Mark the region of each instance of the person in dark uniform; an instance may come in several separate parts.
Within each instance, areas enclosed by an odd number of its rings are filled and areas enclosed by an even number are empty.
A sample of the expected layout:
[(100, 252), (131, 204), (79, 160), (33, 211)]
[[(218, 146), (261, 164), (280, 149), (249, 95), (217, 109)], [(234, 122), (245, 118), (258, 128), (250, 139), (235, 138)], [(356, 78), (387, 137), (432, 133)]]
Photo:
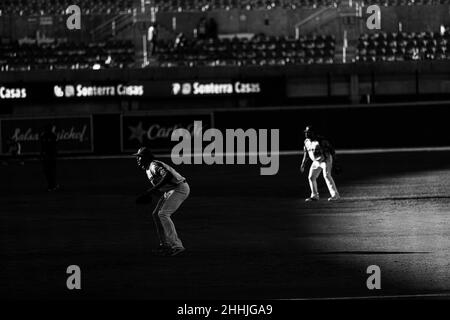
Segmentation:
[(53, 130), (53, 125), (46, 125), (40, 137), (41, 147), (41, 157), (43, 165), (44, 174), (46, 178), (48, 185), (48, 191), (56, 191), (59, 187), (56, 181), (56, 170), (57, 148), (57, 137)]

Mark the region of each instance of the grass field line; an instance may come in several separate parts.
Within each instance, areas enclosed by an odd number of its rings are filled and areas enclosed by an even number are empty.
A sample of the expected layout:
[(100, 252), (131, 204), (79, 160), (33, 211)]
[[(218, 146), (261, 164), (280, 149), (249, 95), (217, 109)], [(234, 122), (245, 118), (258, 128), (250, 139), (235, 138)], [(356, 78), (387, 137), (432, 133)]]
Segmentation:
[(432, 294), (416, 294), (394, 295), (390, 295), (368, 296), (358, 296), (336, 297), (312, 298), (298, 298), (278, 299), (275, 300), (299, 301), (323, 301), (330, 300), (328, 301), (337, 300), (374, 300), (401, 299), (424, 298), (446, 298), (450, 299), (450, 293), (434, 293), (436, 294), (430, 293)]
[[(360, 154), (395, 153), (420, 152), (429, 152), (450, 151), (450, 147), (420, 147), (418, 148), (382, 148), (360, 149), (344, 149), (335, 151), (339, 155), (350, 155), (354, 154), (356, 155)], [(133, 155), (86, 155), (74, 156), (66, 155), (61, 157), (58, 159), (67, 160), (90, 160), (113, 159), (122, 159), (133, 158)], [(231, 153), (216, 153), (217, 157), (226, 156), (258, 156), (262, 154), (266, 155), (266, 152), (262, 153), (258, 152), (246, 152), (244, 153), (235, 152)], [(283, 151), (268, 153), (274, 155), (284, 156), (303, 155), (303, 150), (291, 150), (289, 151)], [(160, 158), (170, 158), (172, 154), (166, 153), (159, 154), (157, 152), (155, 155)], [(185, 154), (186, 157), (202, 157), (203, 153), (194, 153), (192, 154)], [(36, 160), (39, 158), (33, 158), (30, 160)]]

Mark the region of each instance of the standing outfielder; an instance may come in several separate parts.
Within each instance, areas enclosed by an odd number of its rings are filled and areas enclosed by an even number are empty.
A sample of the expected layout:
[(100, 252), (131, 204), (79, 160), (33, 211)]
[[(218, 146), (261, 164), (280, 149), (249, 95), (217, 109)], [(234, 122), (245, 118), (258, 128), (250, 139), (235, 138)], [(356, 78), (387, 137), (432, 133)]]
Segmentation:
[(148, 148), (144, 147), (139, 149), (137, 153), (133, 154), (137, 159), (138, 166), (145, 171), (152, 187), (137, 197), (136, 204), (143, 204), (150, 203), (152, 195), (158, 195), (160, 198), (152, 214), (160, 244), (154, 253), (158, 255), (169, 256), (174, 256), (186, 250), (178, 236), (173, 222), (171, 216), (180, 206), (189, 195), (190, 189), (186, 179), (182, 176), (170, 166), (163, 162), (157, 160)]
[(319, 200), (319, 194), (317, 184), (317, 178), (322, 170), (323, 176), (331, 196), (327, 201), (334, 201), (340, 199), (335, 183), (332, 177), (332, 173), (334, 150), (330, 143), (315, 133), (310, 125), (304, 131), (305, 135), (304, 146), (304, 153), (301, 168), (301, 172), (304, 172), (308, 155), (312, 163), (309, 172), (308, 178), (311, 191), (311, 196), (305, 200), (307, 202)]

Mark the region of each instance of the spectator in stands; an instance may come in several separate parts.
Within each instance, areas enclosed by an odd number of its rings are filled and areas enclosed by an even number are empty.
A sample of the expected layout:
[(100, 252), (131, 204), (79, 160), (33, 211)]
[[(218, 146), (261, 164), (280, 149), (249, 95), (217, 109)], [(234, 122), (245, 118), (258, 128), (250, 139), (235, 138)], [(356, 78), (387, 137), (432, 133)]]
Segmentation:
[(41, 150), (41, 157), (43, 165), (44, 174), (46, 178), (48, 185), (48, 191), (55, 191), (60, 188), (56, 181), (56, 170), (57, 148), (57, 137), (53, 130), (53, 125), (49, 124), (50, 125), (45, 126), (41, 135), (40, 134)]
[(174, 47), (176, 48), (180, 48), (184, 46), (185, 44), (186, 39), (183, 33), (179, 33), (176, 38), (175, 40), (175, 44)]
[(206, 39), (207, 37), (207, 21), (206, 17), (202, 17), (199, 21), (197, 25), (197, 38), (200, 39)]
[(158, 27), (157, 23), (155, 23), (151, 25), (148, 30), (148, 40), (150, 48), (149, 47), (149, 52), (151, 56), (154, 54), (156, 47), (156, 46), (158, 39)]

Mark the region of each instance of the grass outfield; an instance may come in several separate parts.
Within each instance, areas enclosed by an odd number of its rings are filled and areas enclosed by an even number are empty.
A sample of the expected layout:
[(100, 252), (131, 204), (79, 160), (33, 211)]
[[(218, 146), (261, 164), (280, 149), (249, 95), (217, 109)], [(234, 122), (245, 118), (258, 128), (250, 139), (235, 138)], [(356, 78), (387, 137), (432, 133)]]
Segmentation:
[[(348, 155), (341, 156), (344, 173), (335, 178), (343, 201), (328, 203), (324, 178), (318, 177), (322, 198), (321, 202), (308, 204), (303, 201), (308, 195), (306, 176), (299, 173), (300, 156), (283, 156), (280, 160), (280, 170), (277, 176), (259, 176), (259, 166), (182, 166), (178, 170), (186, 176), (191, 187), (191, 195), (174, 217), (179, 234), (187, 249), (181, 256), (169, 258), (151, 256), (150, 251), (157, 243), (151, 219), (151, 207), (136, 207), (133, 197), (147, 187), (146, 177), (136, 166), (134, 159), (84, 160), (63, 160), (59, 162), (59, 179), (62, 189), (56, 193), (47, 193), (39, 162), (30, 162), (23, 166), (0, 166), (0, 295), (4, 298), (34, 298), (83, 299), (100, 298), (183, 299), (269, 298), (280, 299), (386, 295), (447, 294), (450, 290), (450, 152), (399, 153)], [(69, 291), (66, 287), (66, 268), (70, 265), (80, 265), (82, 272), (82, 291)], [(371, 291), (366, 288), (366, 267), (374, 264), (381, 268), (382, 290)]]

